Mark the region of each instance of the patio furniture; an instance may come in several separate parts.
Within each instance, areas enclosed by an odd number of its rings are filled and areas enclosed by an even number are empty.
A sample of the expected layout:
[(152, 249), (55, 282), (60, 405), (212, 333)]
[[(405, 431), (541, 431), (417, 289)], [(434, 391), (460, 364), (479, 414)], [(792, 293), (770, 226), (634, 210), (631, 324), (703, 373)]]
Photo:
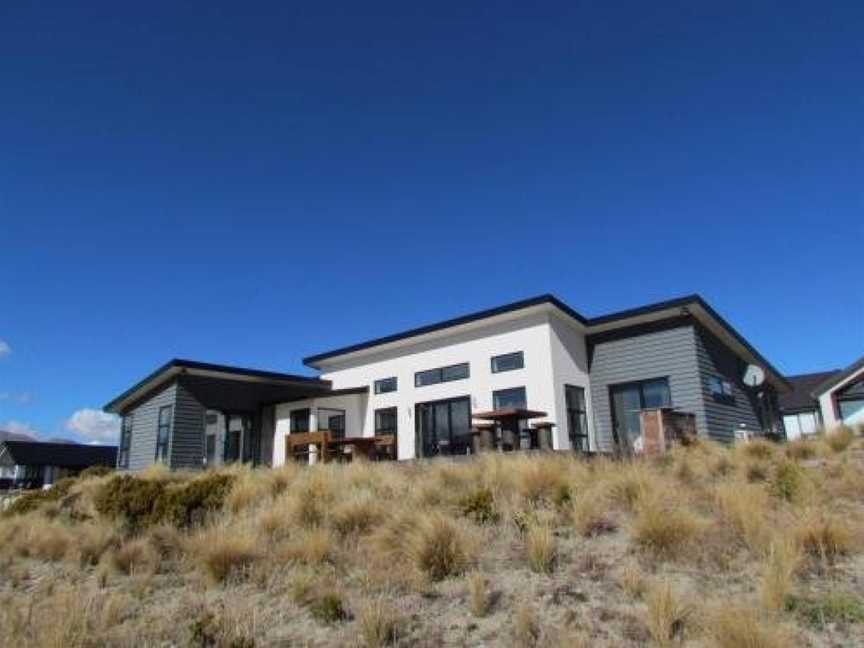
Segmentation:
[(501, 408), (501, 409), (472, 414), (473, 418), (493, 421), (500, 431), (499, 448), (503, 452), (513, 451), (521, 448), (521, 440), (520, 421), (535, 418), (543, 418), (547, 416), (546, 412), (521, 408)]
[(483, 422), (485, 423), (476, 423), (471, 427), (472, 443), (472, 453), (477, 454), (481, 452), (495, 450), (495, 423)]
[(556, 424), (552, 422), (543, 421), (541, 422), (537, 422), (532, 424), (536, 437), (536, 447), (541, 450), (553, 450), (552, 429)]
[(296, 433), (287, 434), (286, 439), (286, 462), (290, 460), (297, 461), (304, 461), (307, 463), (314, 463), (318, 461), (327, 462), (328, 458), (328, 447), (331, 442), (331, 436), (329, 431), (320, 431), (318, 432)]
[(356, 456), (361, 456), (367, 459), (373, 460), (376, 443), (375, 437), (347, 437), (329, 441), (329, 446), (330, 456), (338, 461), (351, 462)]
[(385, 434), (383, 435), (376, 435), (374, 438), (375, 444), (373, 452), (375, 460), (379, 461), (386, 460), (397, 460), (397, 455), (396, 434)]

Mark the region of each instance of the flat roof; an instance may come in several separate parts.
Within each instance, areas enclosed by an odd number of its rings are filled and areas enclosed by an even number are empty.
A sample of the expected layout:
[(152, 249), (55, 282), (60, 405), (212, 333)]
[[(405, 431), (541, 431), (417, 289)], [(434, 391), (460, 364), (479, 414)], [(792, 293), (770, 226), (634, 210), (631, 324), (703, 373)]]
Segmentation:
[(790, 386), (781, 373), (772, 365), (739, 333), (697, 293), (591, 318), (587, 318), (550, 293), (538, 296), (415, 328), (306, 357), (303, 361), (305, 365), (318, 369), (327, 361), (408, 340), (526, 310), (542, 307), (551, 308), (583, 328), (586, 334), (591, 334), (687, 313), (693, 315), (731, 347), (752, 362), (761, 365), (772, 374), (775, 383), (787, 390)]
[(176, 358), (167, 362), (105, 405), (103, 409), (108, 412), (118, 412), (164, 383), (181, 374), (197, 375), (238, 381), (267, 383), (314, 388), (329, 390), (333, 384), (328, 381), (313, 377), (202, 362)]

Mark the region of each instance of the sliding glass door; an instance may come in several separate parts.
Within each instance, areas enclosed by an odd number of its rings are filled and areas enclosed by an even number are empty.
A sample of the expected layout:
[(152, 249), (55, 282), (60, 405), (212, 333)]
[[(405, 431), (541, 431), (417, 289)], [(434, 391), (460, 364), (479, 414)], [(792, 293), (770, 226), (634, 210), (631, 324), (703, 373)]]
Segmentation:
[(671, 406), (671, 395), (667, 378), (654, 379), (610, 386), (610, 395), (612, 407), (613, 429), (614, 442), (619, 447), (628, 451), (632, 450), (634, 441), (641, 435), (640, 412), (643, 409)]
[(469, 396), (459, 398), (416, 404), (416, 414), (418, 441), (418, 447), (424, 457), (454, 454), (466, 454), (470, 446), (470, 433), (471, 421)]

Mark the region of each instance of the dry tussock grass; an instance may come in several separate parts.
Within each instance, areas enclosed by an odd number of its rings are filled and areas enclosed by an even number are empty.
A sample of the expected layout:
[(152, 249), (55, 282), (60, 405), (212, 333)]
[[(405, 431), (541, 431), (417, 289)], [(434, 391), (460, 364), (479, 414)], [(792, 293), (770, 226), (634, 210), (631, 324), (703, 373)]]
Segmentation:
[[(644, 642), (650, 637), (659, 645), (692, 639), (720, 646), (773, 647), (801, 626), (806, 615), (790, 612), (786, 603), (811, 577), (806, 567), (820, 569), (833, 563), (832, 578), (844, 579), (858, 558), (864, 517), (864, 450), (857, 439), (828, 436), (786, 446), (757, 441), (732, 450), (702, 441), (657, 460), (615, 461), (601, 456), (586, 462), (567, 455), (486, 455), (469, 462), (289, 466), (275, 470), (236, 467), (226, 470), (232, 482), (220, 507), (178, 524), (167, 518), (136, 528), (99, 513), (93, 502), (113, 477), (96, 477), (71, 484), (68, 498), (47, 498), (31, 514), (0, 517), (0, 645), (130, 645), (130, 637), (143, 637), (144, 644), (261, 645), (282, 641), (379, 646), (390, 643), (489, 644), (541, 645)], [(160, 490), (180, 493), (193, 477), (153, 468), (140, 477)], [(745, 611), (720, 605), (697, 610), (686, 607), (681, 592), (709, 588), (717, 601), (735, 601)], [(850, 643), (857, 621), (846, 621), (849, 629), (831, 630), (834, 644)], [(747, 595), (729, 584), (754, 581), (758, 584)], [(469, 613), (479, 630), (469, 632), (461, 620)], [(74, 621), (57, 615), (64, 605), (75, 613)], [(52, 621), (39, 627), (31, 621), (37, 613)], [(269, 622), (251, 622), (250, 606)]]

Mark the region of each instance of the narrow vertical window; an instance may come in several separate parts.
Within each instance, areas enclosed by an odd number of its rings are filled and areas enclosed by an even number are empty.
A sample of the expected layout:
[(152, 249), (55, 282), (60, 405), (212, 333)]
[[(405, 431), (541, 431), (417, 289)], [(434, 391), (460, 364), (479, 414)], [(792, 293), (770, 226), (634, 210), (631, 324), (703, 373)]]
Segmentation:
[(586, 404), (585, 403), (585, 390), (581, 387), (570, 385), (565, 385), (565, 402), (568, 430), (571, 446), (575, 450), (586, 452), (589, 450)]
[(168, 452), (173, 411), (173, 406), (169, 406), (160, 407), (158, 418), (157, 434), (155, 458), (156, 462), (168, 464)]
[(129, 464), (129, 458), (134, 417), (133, 413), (123, 417), (122, 424), (120, 442), (118, 453), (118, 468), (128, 468)]

